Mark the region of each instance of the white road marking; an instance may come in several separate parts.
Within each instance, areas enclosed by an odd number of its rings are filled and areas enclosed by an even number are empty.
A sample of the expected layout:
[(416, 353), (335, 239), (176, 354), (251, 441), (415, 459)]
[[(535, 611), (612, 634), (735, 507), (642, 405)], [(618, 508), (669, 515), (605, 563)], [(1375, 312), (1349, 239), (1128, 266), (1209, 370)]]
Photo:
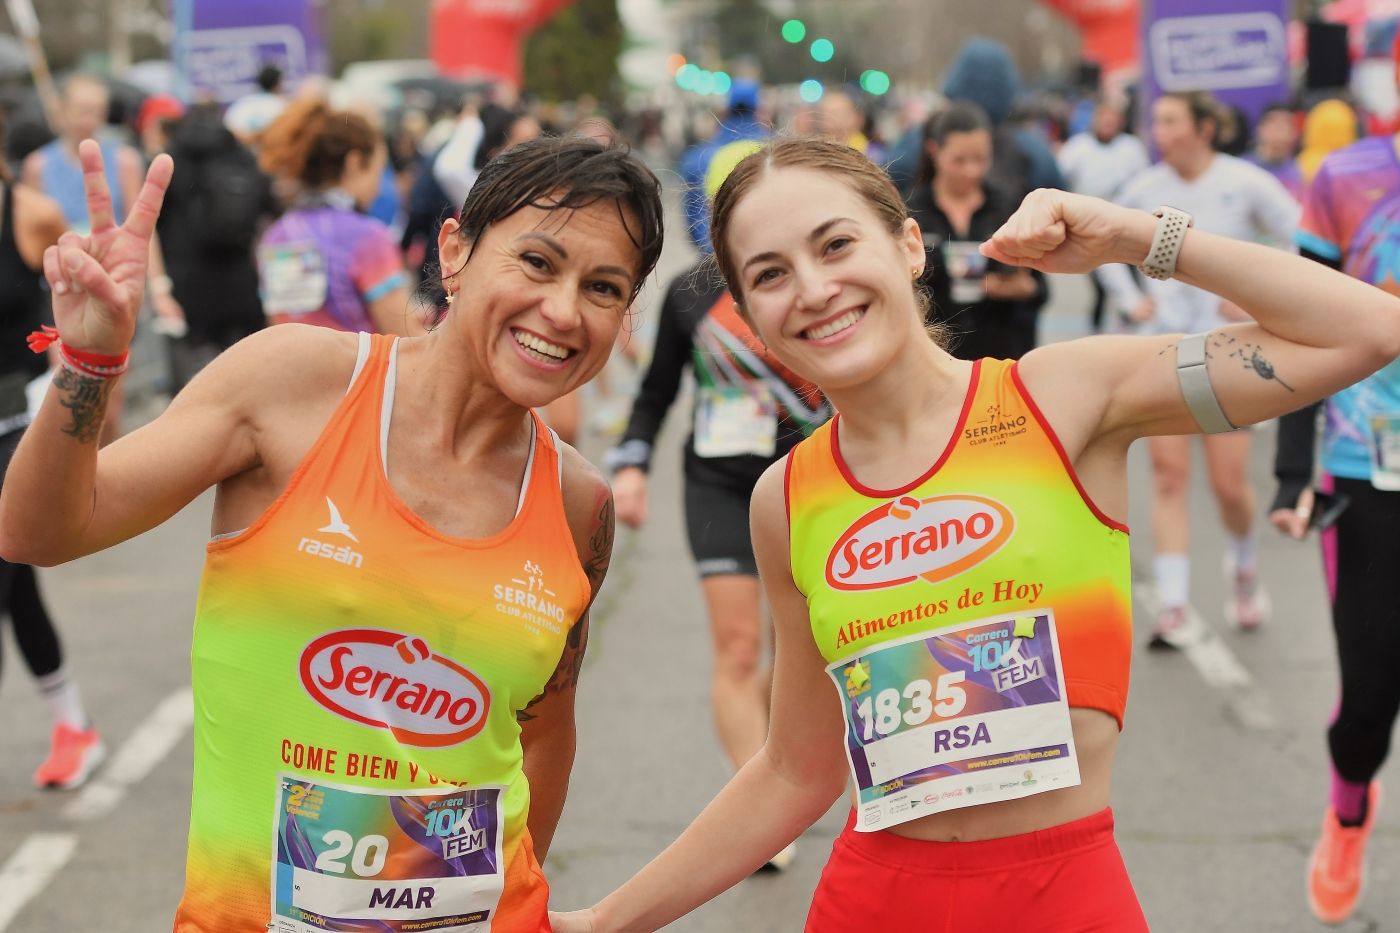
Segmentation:
[[(1278, 724), (1268, 697), (1255, 683), (1253, 677), (1212, 626), (1192, 606), (1188, 606), (1186, 623), (1173, 639), (1173, 643), (1192, 665), (1205, 683), (1223, 694), (1228, 713), (1242, 725), (1255, 731), (1269, 731)], [(1154, 585), (1134, 579), (1133, 584), (1134, 596), (1146, 611), (1148, 618), (1155, 618), (1161, 603)]]
[(146, 776), (179, 742), (192, 725), (194, 713), (191, 687), (186, 686), (167, 696), (125, 741), (103, 769), (61, 812), (68, 820), (83, 821), (98, 818), (110, 812), (128, 789)]
[(0, 931), (6, 930), (28, 901), (43, 890), (52, 878), (69, 860), (76, 850), (77, 838), (73, 833), (36, 833), (29, 836), (0, 869)]

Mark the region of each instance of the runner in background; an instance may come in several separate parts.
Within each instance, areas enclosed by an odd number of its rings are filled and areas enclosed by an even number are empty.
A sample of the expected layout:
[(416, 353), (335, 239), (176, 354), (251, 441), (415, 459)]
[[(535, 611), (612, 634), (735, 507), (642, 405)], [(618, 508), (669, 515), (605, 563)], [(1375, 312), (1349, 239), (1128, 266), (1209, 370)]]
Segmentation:
[(1357, 140), (1358, 119), (1354, 110), (1341, 100), (1326, 100), (1318, 103), (1309, 111), (1304, 121), (1302, 149), (1296, 159), (1304, 187), (1310, 184), (1325, 158), (1336, 150), (1350, 145)]
[[(1057, 163), (1065, 179), (1068, 191), (1114, 200), (1124, 185), (1148, 167), (1150, 163), (1145, 145), (1134, 135), (1126, 131), (1126, 119), (1122, 108), (1106, 98), (1100, 98), (1094, 103), (1090, 128), (1069, 138), (1056, 154)], [(1098, 271), (1089, 276), (1096, 295), (1091, 312), (1091, 322), (1095, 333), (1103, 329), (1103, 316), (1107, 294)]]
[(1285, 187), (1294, 198), (1301, 201), (1304, 181), (1296, 159), (1299, 139), (1298, 117), (1290, 106), (1278, 102), (1268, 106), (1262, 111), (1256, 123), (1253, 149), (1245, 156), (1245, 160), (1269, 172)]
[(713, 223), (716, 260), (754, 332), (777, 358), (822, 388), (838, 414), (759, 479), (750, 511), (755, 553), (775, 622), (777, 651), (770, 731), (764, 746), (667, 850), (592, 909), (553, 917), (555, 933), (643, 933), (663, 927), (739, 881), (810, 826), (855, 782), (854, 807), (814, 895), (807, 933), (921, 933), (930, 929), (1006, 933), (1028, 929), (1142, 931), (1148, 928), (1114, 839), (1110, 789), (1132, 658), (1127, 472), (1129, 448), (1141, 436), (1219, 429), (1270, 419), (1364, 378), (1400, 355), (1400, 299), (1285, 252), (1196, 230), (1175, 210), (1159, 218), (1098, 199), (1048, 189), (1035, 192), (984, 248), (989, 257), (1051, 273), (1082, 274), (1105, 262), (1141, 264), (1242, 305), (1252, 320), (1201, 334), (1087, 338), (1045, 345), (1018, 362), (956, 360), (926, 335), (916, 287), (925, 257), (921, 235), (886, 174), (846, 146), (808, 139), (780, 140), (739, 164), (716, 196)]
[[(1400, 601), (1394, 592), (1395, 540), (1400, 524), (1400, 361), (1325, 400), (1319, 478), (1313, 491), (1317, 404), (1281, 418), (1274, 469), (1280, 483), (1270, 519), (1277, 528), (1300, 540), (1318, 526), (1337, 649), (1341, 694), (1326, 735), (1332, 773), (1321, 833), (1309, 860), (1307, 895), (1312, 913), (1324, 923), (1343, 924), (1353, 913), (1364, 891), (1367, 849), (1381, 801), (1381, 786), (1376, 778), (1388, 756), (1400, 702), (1400, 679), (1395, 676), (1393, 660), (1400, 655)], [(1394, 136), (1368, 138), (1325, 157), (1307, 189), (1296, 241), (1302, 255), (1396, 295), (1393, 257), (1400, 246), (1400, 168)]]
[(262, 134), (259, 155), (264, 171), (297, 182), (298, 192), (291, 208), (266, 230), (257, 247), (263, 309), (270, 323), (302, 322), (344, 330), (413, 335), (423, 333), (424, 326), (409, 305), (407, 285), (397, 244), (385, 224), (359, 212), (378, 195), (387, 150), (381, 137), (363, 116), (350, 112), (333, 112), (324, 101), (308, 97), (292, 102)]
[[(696, 390), (683, 460), (685, 522), (690, 548), (705, 601), (712, 639), (711, 706), (718, 739), (735, 772), (760, 749), (767, 733), (772, 672), (764, 657), (765, 614), (749, 527), (749, 501), (759, 476), (831, 415), (819, 392), (767, 353), (738, 312), (707, 256), (671, 281), (661, 308), (653, 354), (618, 446), (607, 454), (619, 522), (639, 530), (649, 518), (648, 479), (656, 438), (677, 395), (687, 366), (694, 375)], [(719, 149), (711, 162), (705, 188), (712, 194), (738, 161), (761, 146), (757, 141), (737, 141)], [(769, 861), (777, 869), (789, 865), (795, 852), (791, 845)]]
[[(0, 459), (1, 477), (32, 417), (29, 397), (48, 370), (47, 357), (31, 353), (25, 343), (26, 336), (51, 319), (48, 309), (49, 295), (42, 285), (43, 252), (58, 241), (67, 224), (56, 202), (24, 185), (12, 184), (7, 166), (0, 160)], [(83, 784), (105, 756), (105, 748), (82, 703), (78, 687), (64, 661), (60, 639), (39, 590), (34, 566), (0, 560), (0, 608), (8, 615), (15, 642), (44, 699), (53, 723), (49, 755), (34, 772), (34, 782), (41, 788), (73, 789)]]
[[(20, 182), (47, 195), (58, 203), (69, 229), (81, 234), (87, 232), (87, 214), (84, 201), (82, 173), (76, 148), (81, 140), (92, 138), (100, 140), (114, 211), (121, 217), (134, 201), (141, 183), (142, 159), (138, 150), (104, 138), (102, 131), (106, 124), (111, 97), (105, 83), (93, 76), (79, 73), (68, 77), (62, 84), (59, 136), (27, 156), (22, 165)], [(102, 431), (102, 443), (109, 443), (120, 436), (124, 394), (118, 385), (108, 408)]]
[(660, 186), (654, 175), (624, 152), (584, 140), (536, 140), (489, 164), (461, 213), (440, 230), (445, 290), (457, 299), (431, 335), (407, 339), (305, 326), (269, 327), (218, 357), (153, 422), (99, 454), (94, 440), (102, 406), (128, 358), (154, 224), (173, 168), (168, 156), (155, 159), (136, 208), (122, 227), (110, 213), (97, 145), (82, 144), (92, 235), (65, 235), (45, 253), (62, 364), (0, 490), (0, 556), (52, 565), (101, 550), (159, 525), (213, 485), (218, 488), (192, 647), (196, 758), (185, 891), (173, 925), (177, 933), (258, 933), (272, 925), (289, 933), (349, 926), (445, 928), (487, 924), (494, 930), (547, 933), (547, 884), (541, 870), (565, 799), (575, 749), (574, 694), (587, 640), (587, 612), (610, 563), (614, 514), (607, 482), (581, 455), (557, 441), (530, 410), (586, 382), (604, 365), (630, 305), (662, 249)]
[[(1117, 201), (1124, 206), (1147, 211), (1166, 204), (1193, 215), (1196, 228), (1236, 239), (1264, 240), (1283, 248), (1291, 243), (1299, 207), (1287, 190), (1265, 170), (1212, 148), (1225, 116), (1211, 95), (1195, 92), (1163, 94), (1153, 105), (1152, 134), (1162, 159), (1125, 185)], [(1152, 520), (1155, 580), (1160, 606), (1149, 644), (1155, 648), (1176, 648), (1190, 632), (1190, 540), (1188, 492), (1190, 487), (1191, 440), (1189, 436), (1153, 436), (1149, 441), (1154, 478)], [(1269, 616), (1270, 602), (1259, 576), (1255, 527), (1255, 494), (1248, 477), (1251, 432), (1245, 429), (1201, 438), (1210, 484), (1229, 541), (1223, 568), (1229, 588), (1224, 617), (1243, 630), (1256, 630)], [(1142, 335), (1208, 331), (1245, 318), (1237, 306), (1220, 296), (1179, 281), (1146, 280), (1144, 291), (1126, 265), (1106, 265), (1100, 272), (1106, 287)]]

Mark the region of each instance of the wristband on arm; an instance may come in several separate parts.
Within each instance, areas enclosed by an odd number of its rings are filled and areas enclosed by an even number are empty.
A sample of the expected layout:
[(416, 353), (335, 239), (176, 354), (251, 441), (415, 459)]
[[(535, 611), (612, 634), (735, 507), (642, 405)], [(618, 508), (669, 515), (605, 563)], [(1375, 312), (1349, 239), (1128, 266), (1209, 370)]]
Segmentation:
[(115, 355), (98, 353), (72, 348), (60, 339), (57, 329), (44, 324), (39, 331), (30, 332), (26, 341), (33, 353), (43, 353), (54, 344), (58, 344), (60, 358), (63, 365), (77, 374), (100, 379), (115, 379), (127, 370), (129, 361), (129, 350)]
[(1199, 333), (1183, 337), (1177, 348), (1177, 373), (1186, 406), (1203, 432), (1207, 434), (1223, 433), (1236, 430), (1237, 426), (1232, 423), (1222, 410), (1210, 380), (1207, 366), (1205, 342), (1208, 334)]

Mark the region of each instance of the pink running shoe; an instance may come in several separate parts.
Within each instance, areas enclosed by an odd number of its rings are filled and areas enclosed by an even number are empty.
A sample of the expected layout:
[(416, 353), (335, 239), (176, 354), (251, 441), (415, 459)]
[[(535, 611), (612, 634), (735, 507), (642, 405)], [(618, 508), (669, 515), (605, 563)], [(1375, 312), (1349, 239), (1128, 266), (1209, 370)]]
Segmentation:
[(1307, 884), (1308, 902), (1315, 916), (1323, 923), (1337, 925), (1344, 923), (1352, 914), (1363, 893), (1366, 873), (1365, 852), (1381, 802), (1381, 786), (1374, 780), (1369, 786), (1367, 817), (1360, 827), (1343, 827), (1332, 806), (1328, 806), (1324, 817), (1321, 835), (1310, 857)]
[(51, 738), (51, 750), (47, 759), (39, 766), (34, 775), (35, 785), (45, 789), (74, 789), (82, 785), (105, 757), (105, 749), (96, 730), (90, 727), (85, 731), (60, 723), (54, 727)]
[(1224, 563), (1224, 568), (1227, 584), (1231, 589), (1224, 608), (1224, 616), (1229, 623), (1246, 632), (1254, 631), (1267, 621), (1271, 613), (1271, 599), (1259, 579), (1257, 567), (1237, 569), (1228, 553)]

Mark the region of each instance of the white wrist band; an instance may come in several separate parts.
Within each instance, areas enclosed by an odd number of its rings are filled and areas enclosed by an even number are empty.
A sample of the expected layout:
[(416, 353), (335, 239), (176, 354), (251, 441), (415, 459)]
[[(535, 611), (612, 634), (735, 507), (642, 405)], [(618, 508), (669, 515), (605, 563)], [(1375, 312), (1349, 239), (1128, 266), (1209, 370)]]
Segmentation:
[(1152, 213), (1158, 220), (1146, 259), (1137, 268), (1147, 277), (1159, 280), (1171, 279), (1175, 273), (1177, 261), (1186, 232), (1194, 223), (1190, 214), (1169, 206), (1161, 206)]

